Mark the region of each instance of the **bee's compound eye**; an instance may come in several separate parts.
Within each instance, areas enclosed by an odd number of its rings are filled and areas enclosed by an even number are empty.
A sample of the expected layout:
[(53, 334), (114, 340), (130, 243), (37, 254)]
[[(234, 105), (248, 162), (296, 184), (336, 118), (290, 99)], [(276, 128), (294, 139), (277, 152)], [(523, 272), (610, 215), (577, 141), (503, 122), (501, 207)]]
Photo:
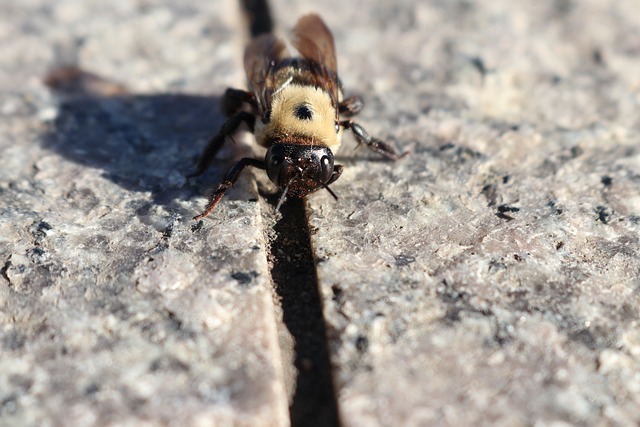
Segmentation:
[(267, 169), (267, 174), (274, 183), (279, 184), (279, 180), (281, 176), (283, 166), (285, 163), (285, 158), (284, 154), (271, 152), (268, 152), (266, 157)]
[(294, 114), (297, 119), (302, 120), (311, 120), (313, 117), (313, 113), (310, 107), (306, 104), (298, 104), (294, 109)]
[(280, 166), (283, 162), (284, 160), (284, 156), (280, 155), (271, 155), (269, 159), (269, 166), (276, 167)]
[(323, 156), (321, 159), (321, 179), (323, 183), (327, 183), (331, 178), (333, 174), (334, 165), (333, 163), (333, 159), (328, 156)]

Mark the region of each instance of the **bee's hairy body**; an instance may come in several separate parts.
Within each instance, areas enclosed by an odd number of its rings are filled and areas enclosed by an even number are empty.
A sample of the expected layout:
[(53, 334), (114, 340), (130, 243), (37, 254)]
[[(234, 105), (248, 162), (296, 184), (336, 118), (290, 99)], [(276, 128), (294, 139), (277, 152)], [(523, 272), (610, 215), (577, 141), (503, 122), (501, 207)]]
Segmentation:
[[(266, 170), (269, 177), (280, 189), (281, 195), (277, 210), (287, 197), (302, 197), (323, 187), (338, 198), (328, 186), (340, 177), (343, 167), (334, 163), (334, 153), (340, 148), (343, 129), (350, 129), (358, 142), (394, 161), (402, 156), (394, 146), (371, 136), (359, 125), (351, 120), (341, 120), (340, 116), (353, 116), (361, 110), (363, 103), (359, 97), (344, 99), (338, 78), (333, 37), (321, 18), (314, 14), (301, 17), (295, 27), (293, 45), (300, 53), (300, 57), (287, 56), (287, 50), (283, 42), (272, 34), (264, 34), (254, 39), (245, 50), (244, 64), (251, 90), (228, 89), (223, 100), (224, 110), (230, 116), (219, 132), (209, 143), (199, 161), (197, 170), (192, 176), (200, 175), (204, 172), (226, 140), (244, 122), (255, 135), (257, 143), (267, 149), (265, 159), (243, 158), (230, 169), (222, 182), (214, 191), (204, 212), (193, 219), (200, 219), (211, 213), (226, 191), (231, 187), (245, 167), (250, 166)], [(242, 108), (243, 104), (251, 106), (251, 113)]]
[[(259, 145), (268, 148), (275, 142), (323, 146), (329, 148), (334, 154), (340, 148), (342, 133), (342, 128), (337, 121), (336, 109), (330, 95), (326, 90), (315, 86), (305, 78), (308, 71), (300, 68), (298, 60), (275, 72), (277, 85), (271, 99), (271, 108), (266, 124), (257, 119), (254, 132)], [(339, 97), (339, 102), (342, 97), (340, 90)]]

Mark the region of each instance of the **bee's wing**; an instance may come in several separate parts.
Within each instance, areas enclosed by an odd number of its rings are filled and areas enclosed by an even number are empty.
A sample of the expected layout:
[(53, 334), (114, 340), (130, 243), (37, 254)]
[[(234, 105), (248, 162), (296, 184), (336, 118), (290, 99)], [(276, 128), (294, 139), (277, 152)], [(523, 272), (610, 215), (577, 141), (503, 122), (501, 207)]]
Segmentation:
[(332, 34), (321, 18), (315, 14), (311, 14), (303, 16), (299, 19), (293, 31), (294, 35), (293, 45), (309, 63), (318, 76), (317, 84), (327, 90), (333, 98), (334, 103), (338, 103), (338, 95), (339, 87), (337, 75), (337, 64), (334, 40)]
[(272, 34), (264, 34), (252, 40), (245, 50), (244, 61), (245, 71), (249, 81), (250, 88), (258, 102), (259, 112), (262, 117), (270, 108), (270, 103), (271, 95), (275, 89), (273, 79), (273, 71), (282, 58), (286, 50), (284, 42)]

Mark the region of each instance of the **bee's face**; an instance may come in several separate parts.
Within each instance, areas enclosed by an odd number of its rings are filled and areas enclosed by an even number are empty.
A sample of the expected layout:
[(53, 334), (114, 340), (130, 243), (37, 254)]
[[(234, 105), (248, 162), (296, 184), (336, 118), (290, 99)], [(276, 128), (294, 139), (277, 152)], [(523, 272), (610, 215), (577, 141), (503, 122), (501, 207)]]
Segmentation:
[(286, 196), (302, 197), (319, 189), (329, 182), (334, 172), (334, 156), (328, 147), (295, 144), (277, 143), (271, 146), (267, 152), (265, 159), (267, 166), (267, 173), (270, 179), (281, 189), (286, 189)]

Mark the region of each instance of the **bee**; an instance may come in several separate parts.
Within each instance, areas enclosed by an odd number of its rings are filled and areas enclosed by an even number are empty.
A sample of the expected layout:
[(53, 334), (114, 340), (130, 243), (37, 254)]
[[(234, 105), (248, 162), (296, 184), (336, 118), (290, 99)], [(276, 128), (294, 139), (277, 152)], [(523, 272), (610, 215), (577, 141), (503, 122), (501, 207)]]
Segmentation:
[(252, 40), (245, 50), (244, 63), (250, 91), (227, 88), (222, 103), (224, 112), (229, 117), (216, 136), (211, 139), (199, 160), (194, 176), (201, 175), (207, 168), (228, 137), (232, 137), (243, 122), (255, 135), (257, 143), (267, 149), (264, 160), (243, 157), (228, 171), (223, 180), (211, 194), (205, 210), (193, 219), (198, 220), (210, 214), (244, 169), (249, 166), (266, 171), (269, 178), (281, 191), (276, 211), (288, 197), (303, 197), (324, 187), (337, 200), (336, 194), (328, 187), (341, 176), (343, 166), (335, 163), (334, 154), (340, 146), (344, 128), (350, 130), (359, 144), (363, 144), (392, 161), (403, 156), (394, 145), (370, 136), (364, 128), (349, 118), (361, 111), (364, 105), (362, 99), (357, 96), (344, 99), (341, 83), (338, 79), (334, 38), (319, 15), (309, 14), (300, 18), (294, 28), (292, 44), (300, 56), (291, 56), (282, 40), (270, 33), (260, 35)]

